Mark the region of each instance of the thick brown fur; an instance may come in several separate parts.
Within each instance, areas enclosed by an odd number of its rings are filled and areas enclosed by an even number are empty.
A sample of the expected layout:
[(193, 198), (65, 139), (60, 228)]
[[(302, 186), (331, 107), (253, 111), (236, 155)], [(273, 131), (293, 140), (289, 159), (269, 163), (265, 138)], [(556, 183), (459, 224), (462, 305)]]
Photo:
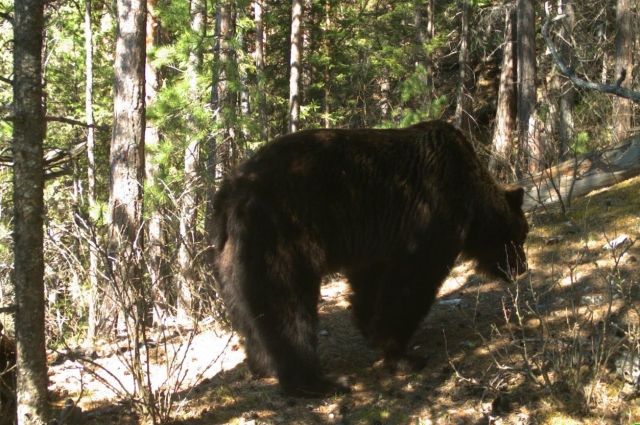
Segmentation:
[(476, 259), (481, 270), (503, 278), (526, 269), (523, 246), (529, 228), (522, 210), (523, 189), (498, 185), (478, 158), (472, 146), (458, 130), (443, 121), (431, 121), (403, 129), (381, 130), (309, 130), (288, 135), (269, 143), (224, 180), (213, 203), (217, 235), (215, 269), (217, 281), (233, 325), (244, 338), (250, 369), (259, 375), (275, 372), (286, 394), (320, 396), (343, 390), (323, 377), (317, 353), (317, 306), (322, 276), (341, 271), (351, 283), (354, 318), (365, 336), (392, 362), (403, 357), (409, 340), (432, 304), (438, 290), (460, 253)]
[(5, 334), (3, 325), (0, 323), (0, 424), (13, 424), (16, 416), (16, 376), (15, 372), (16, 354), (16, 346), (15, 342), (12, 338)]

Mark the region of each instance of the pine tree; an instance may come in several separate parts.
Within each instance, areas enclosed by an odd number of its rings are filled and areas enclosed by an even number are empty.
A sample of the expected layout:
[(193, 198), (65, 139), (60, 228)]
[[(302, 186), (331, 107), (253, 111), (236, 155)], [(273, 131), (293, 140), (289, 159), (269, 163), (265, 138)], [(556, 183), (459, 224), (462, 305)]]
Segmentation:
[(15, 1), (14, 22), (13, 136), (14, 173), (13, 178), (14, 226), (13, 230), (14, 252), (14, 264), (13, 279), (16, 303), (15, 324), (17, 351), (17, 424), (32, 425), (44, 425), (48, 423), (48, 384), (46, 354), (45, 350), (43, 228), (44, 207), (43, 202), (44, 175), (43, 168), (43, 141), (46, 133), (42, 83), (42, 58), (44, 23), (44, 2), (40, 0)]

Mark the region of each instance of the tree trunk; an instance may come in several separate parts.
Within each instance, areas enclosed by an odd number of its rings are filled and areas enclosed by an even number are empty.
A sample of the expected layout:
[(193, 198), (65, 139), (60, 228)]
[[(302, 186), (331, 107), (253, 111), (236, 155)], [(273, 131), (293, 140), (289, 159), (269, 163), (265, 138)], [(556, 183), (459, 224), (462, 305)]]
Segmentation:
[(434, 0), (427, 0), (427, 33), (430, 39), (433, 39), (435, 36), (435, 13)]
[(457, 126), (467, 134), (471, 134), (471, 130), (470, 125), (471, 121), (471, 99), (470, 94), (467, 88), (467, 82), (469, 78), (469, 24), (471, 5), (469, 4), (470, 0), (462, 0), (460, 5), (462, 9), (461, 18), (460, 44), (458, 61), (459, 69), (459, 82), (457, 100), (455, 115), (455, 122)]
[[(554, 120), (556, 127), (558, 139), (557, 154), (557, 159), (563, 159), (565, 156), (572, 142), (574, 131), (573, 109), (575, 104), (575, 89), (573, 84), (565, 78), (557, 74), (554, 78), (554, 84), (557, 88), (558, 99), (557, 114)], [(573, 58), (573, 49), (569, 41), (573, 39), (573, 34), (575, 23), (575, 17), (572, 0), (558, 0), (558, 15), (566, 14), (565, 18), (559, 32), (560, 53), (568, 66), (573, 67), (575, 62)]]
[(140, 292), (144, 286), (141, 256), (143, 252), (142, 214), (143, 210), (144, 154), (145, 119), (145, 70), (146, 54), (145, 50), (146, 0), (117, 0), (117, 27), (114, 71), (114, 124), (110, 154), (110, 164), (109, 209), (111, 216), (109, 232), (109, 252), (111, 279), (120, 298), (133, 296), (137, 303), (134, 307), (125, 302), (125, 314), (133, 315), (137, 321), (143, 321), (147, 311), (140, 303), (145, 300)]
[(205, 226), (205, 237), (208, 248), (206, 262), (211, 264), (213, 252), (210, 248), (214, 245), (215, 233), (213, 222), (213, 198), (215, 191), (215, 182), (222, 178), (231, 166), (235, 144), (235, 139), (233, 129), (233, 123), (235, 119), (235, 106), (228, 82), (232, 65), (230, 50), (230, 41), (233, 35), (231, 4), (226, 0), (217, 5), (216, 22), (216, 46), (215, 50), (217, 54), (214, 63), (217, 69), (214, 69), (211, 97), (211, 109), (214, 113), (214, 117), (219, 123), (220, 130), (210, 137), (207, 149), (208, 153), (205, 176), (206, 186), (205, 195), (206, 199)]
[(189, 317), (194, 307), (195, 294), (198, 285), (197, 274), (195, 273), (194, 260), (197, 245), (197, 234), (196, 229), (198, 198), (197, 187), (199, 155), (199, 141), (193, 140), (187, 144), (184, 155), (184, 190), (181, 196), (179, 232), (180, 236), (178, 256), (178, 262), (180, 273), (178, 280), (178, 287), (176, 304), (178, 316), (184, 319)]
[(517, 0), (517, 76), (518, 86), (517, 97), (518, 119), (518, 144), (520, 159), (518, 166), (524, 171), (537, 171), (540, 167), (542, 150), (537, 142), (535, 128), (536, 84), (535, 80), (536, 74), (535, 21), (534, 5), (532, 0)]
[(44, 22), (44, 0), (25, 0), (15, 2), (14, 19), (13, 142), (14, 168), (13, 184), (14, 220), (13, 224), (14, 260), (13, 278), (16, 304), (15, 323), (17, 350), (17, 424), (34, 424), (43, 425), (48, 423), (48, 382), (45, 346), (44, 307), (43, 217), (45, 213), (43, 203), (44, 174), (43, 167), (43, 140), (46, 132), (42, 84), (42, 57)]
[(234, 126), (236, 118), (235, 109), (236, 105), (235, 98), (230, 81), (234, 80), (234, 58), (231, 41), (235, 32), (232, 2), (224, 1), (218, 7), (219, 36), (218, 34), (219, 53), (217, 63), (218, 71), (214, 77), (213, 91), (215, 91), (214, 110), (221, 129), (218, 135), (217, 148), (217, 165), (216, 177), (220, 177), (229, 170), (236, 155), (235, 136)]
[(260, 126), (260, 134), (262, 142), (268, 140), (268, 129), (267, 112), (265, 88), (265, 80), (264, 69), (265, 63), (264, 54), (264, 39), (265, 37), (263, 21), (263, 0), (254, 0), (254, 18), (256, 35), (255, 46), (255, 58), (257, 82), (257, 103)]
[[(237, 122), (240, 126), (240, 139), (237, 144), (241, 145), (251, 139), (251, 133), (247, 124), (250, 122), (252, 105), (249, 90), (249, 75), (246, 67), (242, 66), (238, 66), (237, 68), (239, 88), (238, 98), (239, 106), (239, 113), (242, 118)], [(245, 35), (243, 31), (242, 31), (237, 34), (237, 40), (240, 51), (247, 52), (248, 48)], [(233, 60), (234, 64), (237, 64), (237, 54), (234, 50)], [(234, 21), (237, 19), (234, 15)]]
[[(323, 124), (324, 128), (331, 128), (331, 79), (330, 64), (326, 63), (323, 68)], [(331, 39), (326, 35), (331, 29), (331, 5), (329, 1), (325, 1), (324, 8), (324, 30), (325, 38), (324, 36), (323, 47), (325, 57), (330, 57), (331, 49)]]
[[(607, 24), (608, 20), (607, 13), (607, 7), (603, 8), (601, 21), (598, 25), (597, 29), (598, 41), (602, 46), (608, 43), (607, 36)], [(602, 66), (600, 74), (601, 75), (600, 80), (601, 84), (608, 84), (609, 80), (609, 54), (607, 53), (607, 49), (602, 49)]]
[(302, 9), (302, 0), (292, 0), (292, 14), (290, 40), (290, 69), (289, 92), (289, 132), (296, 132), (299, 128), (300, 102), (300, 87), (301, 53), (301, 31)]
[[(150, 282), (155, 294), (162, 295), (165, 299), (170, 296), (168, 287), (167, 277), (165, 271), (165, 248), (167, 244), (165, 239), (163, 209), (160, 205), (151, 211), (147, 224), (147, 259), (146, 264)], [(145, 177), (148, 186), (154, 187), (158, 185), (160, 167), (151, 157), (150, 152), (156, 152), (160, 142), (160, 135), (157, 127), (146, 120), (144, 141), (145, 147)], [(151, 51), (157, 47), (159, 37), (158, 33), (160, 26), (155, 8), (157, 0), (147, 0), (147, 12), (145, 52)], [(157, 99), (157, 91), (160, 84), (158, 71), (148, 59), (145, 62), (145, 107), (151, 105)]]
[(433, 17), (432, 19), (433, 7), (432, 0), (427, 0), (427, 22), (425, 23), (423, 18), (424, 0), (414, 0), (413, 10), (414, 12), (414, 23), (416, 30), (416, 54), (415, 65), (416, 71), (420, 72), (419, 68), (421, 65), (424, 69), (424, 76), (421, 82), (431, 91), (433, 91), (432, 64), (431, 58), (426, 48), (427, 44), (432, 37)]
[[(92, 0), (85, 0), (84, 32), (85, 36), (85, 116), (87, 128), (87, 197), (91, 229), (93, 226), (93, 215), (97, 210), (96, 183), (95, 142), (95, 133), (93, 111), (93, 33), (91, 24), (92, 6)], [(97, 307), (98, 300), (97, 296), (99, 288), (98, 273), (99, 260), (95, 232), (89, 232), (88, 237), (89, 267), (88, 316), (87, 337), (86, 344), (91, 347), (94, 343), (97, 333), (98, 320)]]
[[(391, 84), (388, 76), (386, 71), (383, 71), (382, 75), (379, 76), (379, 83), (380, 95), (378, 103), (379, 103), (380, 115), (381, 119), (391, 119)], [(367, 122), (366, 117), (362, 121)]]
[[(193, 136), (198, 132), (195, 117), (189, 116), (188, 123), (190, 130), (187, 134), (186, 146), (184, 154), (184, 190), (181, 196), (179, 232), (180, 237), (178, 255), (178, 263), (180, 272), (176, 305), (178, 314), (181, 318), (186, 319), (193, 310), (194, 291), (198, 285), (193, 263), (197, 240), (196, 223), (197, 217), (198, 195), (197, 183), (198, 179), (198, 166), (200, 159), (200, 141)], [(186, 74), (189, 84), (189, 100), (194, 104), (199, 103), (200, 96), (197, 79), (202, 63), (202, 48), (193, 48), (189, 53)], [(194, 0), (191, 4), (191, 31), (200, 41), (204, 38), (206, 6), (205, 2)], [(200, 42), (195, 46), (201, 46)]]
[(490, 162), (491, 169), (498, 175), (501, 180), (506, 180), (512, 165), (513, 138), (516, 128), (516, 57), (515, 53), (516, 41), (516, 8), (508, 8), (505, 13), (505, 25), (502, 63), (498, 95), (495, 125), (492, 142), (493, 152)]
[[(617, 31), (615, 41), (616, 52), (615, 79), (618, 80), (625, 72), (625, 77), (621, 85), (631, 89), (633, 80), (633, 51), (634, 37), (631, 4), (631, 0), (617, 0), (616, 15), (616, 25)], [(617, 141), (623, 140), (628, 136), (632, 126), (633, 105), (631, 101), (617, 96), (614, 100), (613, 114), (614, 136)]]

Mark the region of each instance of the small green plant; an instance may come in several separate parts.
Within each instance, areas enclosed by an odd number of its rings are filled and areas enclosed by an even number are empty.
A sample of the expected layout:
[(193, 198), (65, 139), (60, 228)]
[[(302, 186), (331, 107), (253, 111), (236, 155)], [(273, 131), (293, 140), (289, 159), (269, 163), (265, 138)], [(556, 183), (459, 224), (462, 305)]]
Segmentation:
[(576, 155), (580, 155), (588, 153), (590, 149), (590, 134), (586, 131), (579, 131), (574, 137), (570, 147), (571, 152)]

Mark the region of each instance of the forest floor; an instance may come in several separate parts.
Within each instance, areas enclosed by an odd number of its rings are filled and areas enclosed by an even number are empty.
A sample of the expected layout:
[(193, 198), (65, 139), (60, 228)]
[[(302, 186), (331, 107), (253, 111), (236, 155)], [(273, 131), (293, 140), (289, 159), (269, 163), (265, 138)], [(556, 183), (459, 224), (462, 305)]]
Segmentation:
[[(330, 377), (346, 379), (353, 389), (350, 394), (322, 399), (301, 400), (282, 396), (275, 379), (252, 379), (243, 361), (242, 349), (234, 338), (211, 331), (199, 335), (191, 342), (190, 378), (194, 384), (178, 394), (173, 425), (238, 424), (492, 424), (640, 424), (640, 246), (640, 176), (575, 200), (566, 215), (554, 210), (529, 213), (531, 232), (526, 246), (531, 274), (517, 283), (506, 284), (476, 275), (470, 263), (460, 262), (442, 288), (438, 300), (416, 334), (410, 349), (428, 360), (421, 372), (403, 371), (390, 372), (377, 364), (378, 354), (368, 346), (353, 325), (349, 309), (349, 288), (339, 276), (328, 280), (322, 289), (319, 355)], [(133, 424), (138, 422), (125, 405), (115, 404), (113, 395), (87, 384), (79, 402), (90, 424)], [(68, 375), (74, 364), (67, 360), (52, 368), (52, 387), (61, 400), (78, 397), (79, 388)], [(126, 371), (114, 368), (111, 373), (126, 376)]]

